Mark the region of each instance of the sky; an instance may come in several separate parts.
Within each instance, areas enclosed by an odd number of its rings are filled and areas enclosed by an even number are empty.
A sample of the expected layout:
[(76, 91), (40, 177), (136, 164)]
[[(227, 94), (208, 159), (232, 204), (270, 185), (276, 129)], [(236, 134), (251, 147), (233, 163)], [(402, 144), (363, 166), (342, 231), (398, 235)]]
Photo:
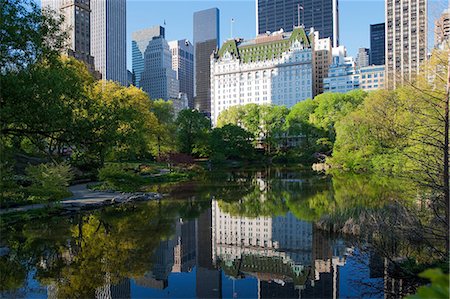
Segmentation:
[[(138, 30), (160, 24), (166, 28), (166, 40), (173, 40), (186, 38), (192, 42), (193, 22), (193, 12), (217, 6), (220, 11), (220, 43), (231, 37), (231, 18), (235, 20), (233, 26), (233, 36), (248, 39), (256, 37), (256, 9), (255, 0), (184, 0), (166, 0), (162, 1), (150, 0), (127, 0), (127, 59), (128, 69), (131, 69), (131, 33)], [(369, 37), (370, 24), (384, 22), (384, 0), (339, 0), (340, 44), (345, 45), (349, 55), (356, 55), (358, 48), (363, 47), (370, 47)]]
[[(166, 37), (167, 41), (186, 38), (192, 42), (193, 22), (193, 15), (195, 11), (216, 7), (220, 9), (220, 44), (231, 36), (231, 19), (235, 19), (233, 27), (233, 37), (241, 37), (249, 40), (256, 36), (256, 0), (151, 0), (127, 0), (127, 66), (131, 71), (131, 32), (161, 24), (166, 28)], [(349, 56), (356, 56), (359, 47), (370, 48), (370, 24), (381, 23), (385, 21), (385, 0), (339, 0), (339, 26), (340, 44), (345, 46)], [(449, 4), (448, 0), (430, 0), (428, 9), (429, 17), (429, 49), (433, 39), (433, 28), (434, 20)]]
[[(256, 35), (256, 0), (127, 0), (127, 68), (131, 71), (131, 36), (132, 32), (157, 25), (165, 26), (167, 40), (187, 39), (192, 42), (193, 28), (193, 12), (201, 10), (216, 7), (220, 9), (220, 43), (231, 37), (231, 19), (235, 19), (233, 27), (233, 37), (241, 37), (245, 39), (253, 39)], [(370, 24), (374, 24), (384, 22), (385, 18), (384, 12), (385, 0), (339, 0), (339, 26), (340, 44), (345, 46), (349, 56), (356, 56), (359, 47), (370, 48)], [(429, 28), (429, 46), (432, 45), (434, 19), (439, 16), (448, 5), (448, 0), (428, 0)]]

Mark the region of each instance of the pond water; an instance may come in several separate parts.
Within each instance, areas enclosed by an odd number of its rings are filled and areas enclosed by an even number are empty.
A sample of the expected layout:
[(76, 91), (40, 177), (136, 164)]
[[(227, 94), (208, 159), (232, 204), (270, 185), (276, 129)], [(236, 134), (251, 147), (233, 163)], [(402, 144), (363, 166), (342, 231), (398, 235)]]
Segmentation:
[[(60, 216), (47, 219), (24, 220), (14, 224), (2, 224), (1, 239), (2, 255), (0, 259), (1, 287), (0, 298), (244, 298), (380, 298), (401, 296), (408, 291), (408, 283), (391, 275), (391, 267), (377, 245), (388, 246), (394, 256), (399, 254), (383, 235), (374, 236), (365, 225), (370, 211), (374, 212), (392, 210), (392, 203), (409, 196), (406, 185), (365, 177), (334, 177), (287, 169), (266, 169), (209, 173), (202, 181), (168, 185), (153, 186), (149, 189), (166, 193), (164, 200), (131, 205), (111, 207), (64, 217)], [(386, 231), (386, 237), (392, 241), (392, 235)]]

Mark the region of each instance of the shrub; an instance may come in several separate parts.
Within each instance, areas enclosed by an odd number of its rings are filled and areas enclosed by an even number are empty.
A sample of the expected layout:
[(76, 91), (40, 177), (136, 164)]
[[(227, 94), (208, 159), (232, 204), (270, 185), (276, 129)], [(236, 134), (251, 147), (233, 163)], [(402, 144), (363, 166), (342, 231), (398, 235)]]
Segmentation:
[(98, 179), (104, 182), (103, 189), (118, 190), (125, 191), (134, 191), (144, 184), (145, 184), (145, 179), (142, 177), (132, 169), (130, 168), (125, 169), (123, 165), (119, 164), (107, 164), (99, 170)]
[(71, 195), (68, 189), (69, 183), (73, 177), (73, 173), (69, 164), (67, 163), (60, 163), (58, 164), (49, 163), (45, 164), (41, 164), (34, 166), (29, 166), (26, 168), (26, 172), (33, 184), (25, 189), (29, 196), (29, 200), (38, 201), (55, 201)]

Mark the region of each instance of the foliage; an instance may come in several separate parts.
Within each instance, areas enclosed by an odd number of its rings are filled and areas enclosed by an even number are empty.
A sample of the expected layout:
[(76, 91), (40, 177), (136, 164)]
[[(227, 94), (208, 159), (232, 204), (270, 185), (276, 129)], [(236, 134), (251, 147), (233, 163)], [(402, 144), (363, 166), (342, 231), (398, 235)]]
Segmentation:
[(444, 274), (441, 269), (429, 269), (419, 274), (420, 277), (425, 278), (431, 281), (430, 285), (420, 287), (415, 295), (410, 295), (405, 298), (412, 299), (438, 298), (445, 299), (450, 297), (450, 288), (449, 283), (450, 279), (449, 274)]
[(28, 0), (0, 0), (0, 70), (2, 74), (6, 73), (19, 71), (28, 67), (38, 61), (55, 58), (59, 56), (60, 50), (64, 48), (66, 41), (67, 33), (60, 30), (60, 27), (63, 22), (63, 16), (53, 17), (50, 11), (40, 9), (40, 8), (34, 1)]
[(166, 154), (175, 150), (175, 133), (176, 129), (175, 125), (173, 103), (170, 101), (166, 101), (159, 99), (161, 100), (155, 100), (151, 102), (151, 111), (156, 117), (157, 121), (154, 127), (152, 128), (153, 138), (151, 145), (151, 151), (153, 155), (159, 158)]
[(250, 133), (238, 126), (230, 124), (228, 124), (222, 127), (213, 129), (211, 135), (211, 153), (213, 157), (223, 156), (226, 159), (249, 159), (253, 158), (254, 154), (254, 148), (252, 147), (251, 140), (252, 135)]
[(99, 180), (103, 181), (102, 189), (116, 190), (125, 191), (134, 191), (138, 190), (141, 186), (145, 184), (145, 179), (137, 173), (134, 169), (130, 169), (119, 163), (107, 163), (104, 167), (100, 169), (98, 174)]
[(32, 185), (26, 188), (26, 192), (29, 194), (31, 199), (40, 201), (44, 200), (55, 201), (71, 195), (67, 188), (73, 177), (73, 173), (69, 164), (64, 162), (57, 164), (51, 163), (45, 164), (41, 164), (34, 166), (30, 166), (26, 168), (27, 175), (32, 179)]
[(179, 112), (176, 122), (177, 130), (177, 139), (180, 152), (200, 157), (207, 156), (209, 151), (208, 142), (211, 126), (209, 119), (199, 112), (200, 111), (187, 109)]

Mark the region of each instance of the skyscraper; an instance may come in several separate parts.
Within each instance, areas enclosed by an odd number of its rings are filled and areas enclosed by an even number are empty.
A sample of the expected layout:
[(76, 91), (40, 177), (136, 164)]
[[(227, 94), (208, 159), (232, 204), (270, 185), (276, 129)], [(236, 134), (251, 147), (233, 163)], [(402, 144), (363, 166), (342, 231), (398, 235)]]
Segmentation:
[(367, 48), (359, 48), (358, 51), (356, 59), (356, 66), (359, 68), (369, 66), (369, 49)]
[(216, 8), (211, 8), (206, 10), (195, 12), (193, 18), (193, 32), (195, 61), (195, 93), (194, 108), (208, 115), (210, 114), (211, 106), (210, 66), (210, 56), (219, 45), (219, 10)]
[(400, 84), (410, 80), (418, 73), (420, 65), (426, 58), (427, 52), (427, 0), (404, 0), (400, 1), (394, 0), (386, 0), (385, 4), (386, 24), (386, 79), (388, 88), (394, 88)]
[(169, 42), (169, 46), (171, 51), (172, 57), (172, 68), (176, 73), (177, 78), (179, 82), (179, 91), (186, 94), (188, 99), (188, 106), (192, 108), (194, 107), (193, 103), (194, 87), (194, 51), (193, 46), (188, 40), (184, 39), (182, 40), (177, 40)]
[(64, 16), (64, 24), (63, 22), (64, 29), (68, 31), (68, 43), (67, 54), (81, 61), (85, 62), (88, 68), (98, 79), (101, 75), (95, 71), (94, 62), (94, 58), (91, 54), (90, 23), (90, 0), (42, 0), (41, 5), (43, 9), (50, 9)]
[(436, 48), (438, 48), (442, 49), (446, 47), (448, 48), (449, 47), (450, 35), (450, 9), (446, 9), (441, 15), (435, 22), (434, 37), (434, 43)]
[(380, 23), (378, 24), (370, 24), (370, 63), (372, 65), (385, 65), (385, 23)]
[(179, 88), (179, 83), (176, 77), (176, 73), (172, 68), (172, 57), (168, 43), (161, 35), (153, 38), (148, 44), (144, 53), (144, 66), (139, 84), (140, 87), (153, 99), (161, 99), (166, 100), (178, 98)]
[(280, 30), (281, 28), (285, 31), (292, 31), (295, 26), (303, 25), (308, 29), (312, 27), (318, 32), (322, 38), (330, 37), (335, 48), (339, 43), (338, 0), (256, 0), (256, 12), (257, 16), (256, 21), (258, 34), (262, 34), (268, 31), (274, 32)]
[(319, 38), (319, 32), (315, 31), (314, 34), (314, 42), (313, 44), (314, 48), (312, 52), (313, 56), (313, 97), (319, 94), (323, 93), (323, 81), (324, 77), (327, 77), (329, 65), (332, 63), (332, 43), (330, 37), (324, 38)]
[(118, 82), (123, 85), (127, 86), (126, 50), (126, 0), (91, 0), (91, 48), (91, 52), (95, 59), (95, 67), (102, 74), (102, 78), (106, 80), (110, 80)]
[(148, 45), (151, 40), (155, 37), (160, 37), (165, 38), (165, 28), (161, 26), (154, 26), (154, 27), (141, 30), (132, 33), (132, 72), (135, 76), (135, 83), (137, 87), (142, 87), (140, 83), (141, 75), (144, 70), (144, 55)]

